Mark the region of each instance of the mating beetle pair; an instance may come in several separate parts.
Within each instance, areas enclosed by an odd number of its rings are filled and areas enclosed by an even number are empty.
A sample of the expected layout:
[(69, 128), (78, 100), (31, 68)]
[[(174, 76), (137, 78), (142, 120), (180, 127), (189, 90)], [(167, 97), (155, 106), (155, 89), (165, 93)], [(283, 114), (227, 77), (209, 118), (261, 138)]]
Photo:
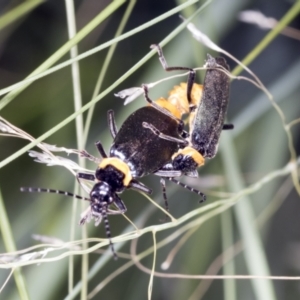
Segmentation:
[[(167, 99), (160, 98), (154, 103), (148, 96), (148, 89), (144, 85), (144, 94), (149, 106), (143, 107), (131, 114), (118, 131), (115, 123), (113, 111), (108, 111), (108, 122), (110, 131), (114, 140), (110, 149), (108, 157), (104, 150), (101, 142), (95, 143), (102, 159), (94, 175), (83, 173), (77, 173), (78, 179), (96, 181), (90, 193), (90, 198), (77, 198), (90, 201), (90, 211), (81, 219), (80, 224), (84, 224), (90, 217), (95, 218), (97, 224), (104, 218), (106, 234), (110, 242), (113, 252), (116, 257), (112, 244), (107, 214), (120, 214), (126, 212), (126, 206), (118, 195), (128, 188), (150, 194), (151, 190), (136, 179), (151, 174), (161, 176), (161, 182), (164, 188), (164, 197), (166, 202), (164, 177), (202, 196), (201, 202), (205, 201), (205, 195), (199, 191), (183, 184), (174, 178), (183, 175), (194, 177), (198, 175), (196, 168), (204, 164), (204, 158), (211, 158), (215, 156), (220, 135), (222, 129), (231, 129), (232, 125), (223, 125), (227, 109), (229, 96), (229, 78), (224, 72), (229, 70), (225, 59), (208, 56), (207, 65), (208, 69), (206, 73), (203, 91), (202, 86), (195, 84), (195, 71), (189, 68), (181, 67), (168, 67), (165, 60), (161, 49), (158, 45), (154, 45), (157, 49), (161, 63), (166, 71), (181, 70), (190, 70), (187, 86), (183, 84), (171, 91), (171, 96)], [(72, 196), (72, 193), (35, 188), (21, 188), (22, 191), (37, 192), (54, 192)], [(189, 135), (184, 129), (184, 124), (181, 118), (184, 113), (189, 113), (190, 125)], [(112, 203), (118, 210), (113, 210), (109, 208)], [(84, 156), (91, 157), (87, 153), (83, 152)]]

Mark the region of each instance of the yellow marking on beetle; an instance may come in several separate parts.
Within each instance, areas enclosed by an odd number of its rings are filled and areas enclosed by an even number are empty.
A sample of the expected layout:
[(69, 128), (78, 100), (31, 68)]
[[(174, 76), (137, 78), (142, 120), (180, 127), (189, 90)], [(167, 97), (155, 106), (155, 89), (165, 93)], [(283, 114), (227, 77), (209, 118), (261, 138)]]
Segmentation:
[[(187, 97), (187, 83), (180, 83), (180, 85), (174, 86), (172, 90), (169, 93), (168, 101), (174, 105), (179, 109), (182, 114), (187, 113), (189, 113), (189, 105)], [(194, 83), (192, 88), (191, 95), (192, 104), (198, 106), (201, 100), (202, 96), (203, 86), (199, 84)]]
[(174, 116), (179, 119), (180, 119), (182, 115), (176, 106), (171, 103), (166, 99), (162, 97), (160, 97), (154, 102), (157, 104), (161, 107), (162, 107), (167, 110)]
[(193, 86), (191, 94), (192, 101), (192, 105), (193, 104), (198, 106), (200, 104), (202, 97), (203, 89), (203, 85), (197, 84), (194, 83)]
[(189, 104), (187, 98), (187, 84), (185, 83), (181, 83), (178, 87), (178, 85), (173, 87), (173, 88), (169, 93), (168, 101), (178, 108), (179, 112), (180, 110), (181, 115), (188, 113), (189, 113)]
[(193, 132), (194, 124), (195, 117), (202, 98), (203, 90), (203, 85), (195, 84), (194, 83), (191, 95), (192, 100), (192, 104), (196, 106), (196, 109), (192, 112), (190, 113), (189, 118), (189, 127), (190, 133)]
[(168, 101), (177, 107), (177, 108), (181, 114), (181, 115), (189, 113), (189, 120), (190, 132), (192, 132), (193, 131), (195, 115), (196, 115), (197, 109), (201, 101), (203, 90), (203, 85), (198, 84), (194, 83), (192, 88), (191, 95), (192, 105), (196, 106), (195, 110), (192, 112), (190, 112), (190, 105), (187, 98), (187, 83), (180, 83), (180, 85), (174, 86), (174, 87), (169, 93)]
[(124, 174), (123, 182), (124, 186), (128, 186), (130, 183), (132, 179), (132, 177), (129, 166), (123, 161), (118, 158), (114, 157), (110, 157), (112, 158), (104, 158), (99, 165), (99, 168), (102, 169), (106, 168), (109, 165), (113, 166), (113, 167)]
[[(180, 85), (174, 86), (172, 90), (169, 93), (168, 100), (162, 97), (158, 98), (155, 102), (160, 106), (167, 110), (174, 116), (179, 119), (181, 119), (183, 114), (191, 113), (189, 114), (190, 124), (193, 122), (195, 115), (196, 110), (190, 113), (190, 109), (190, 105), (187, 98), (187, 83), (180, 83)], [(203, 86), (199, 84), (194, 83), (192, 88), (191, 95), (192, 105), (198, 106), (201, 100), (202, 96)]]
[(185, 156), (187, 156), (192, 157), (195, 162), (197, 163), (198, 167), (204, 165), (205, 161), (204, 157), (196, 150), (194, 148), (190, 147), (186, 147), (182, 149), (181, 149), (176, 153), (172, 156), (172, 160), (173, 159), (177, 156), (181, 154)]

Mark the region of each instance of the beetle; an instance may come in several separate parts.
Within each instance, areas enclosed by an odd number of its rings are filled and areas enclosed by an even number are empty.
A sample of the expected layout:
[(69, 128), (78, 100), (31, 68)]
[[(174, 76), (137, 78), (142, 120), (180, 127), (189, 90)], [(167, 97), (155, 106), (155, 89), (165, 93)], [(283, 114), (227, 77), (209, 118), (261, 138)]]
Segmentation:
[(229, 78), (226, 73), (230, 70), (224, 57), (220, 57), (214, 58), (208, 54), (206, 62), (207, 69), (203, 86), (195, 83), (195, 71), (187, 67), (168, 67), (167, 63), (160, 46), (155, 44), (150, 47), (157, 50), (160, 61), (165, 71), (184, 70), (188, 70), (189, 74), (187, 84), (181, 83), (180, 86), (175, 86), (171, 92), (168, 99), (173, 105), (177, 106), (182, 115), (188, 112), (189, 116), (189, 145), (183, 149), (181, 149), (173, 155), (172, 162), (163, 168), (171, 170), (180, 170), (184, 175), (193, 174), (197, 176), (197, 168), (204, 164), (202, 158), (213, 158), (216, 154), (221, 131), (224, 130), (233, 129), (233, 124), (224, 124), (229, 100), (229, 87), (230, 83)]
[(113, 255), (114, 259), (118, 259), (117, 258), (111, 239), (111, 233), (108, 219), (107, 215), (121, 214), (126, 211), (126, 207), (122, 200), (118, 197), (114, 197), (113, 203), (118, 210), (113, 210), (107, 207), (112, 203), (110, 198), (101, 198), (101, 202), (97, 203), (101, 190), (103, 191), (103, 187), (101, 183), (96, 183), (93, 187), (90, 192), (90, 197), (83, 197), (79, 195), (74, 194), (70, 192), (52, 189), (36, 187), (21, 187), (20, 190), (22, 192), (26, 192), (49, 193), (62, 194), (62, 195), (90, 202), (90, 206), (86, 212), (83, 215), (79, 223), (80, 225), (84, 225), (93, 216), (95, 220), (95, 225), (101, 224), (102, 218), (104, 221), (105, 230)]
[[(95, 143), (100, 154), (103, 158), (96, 171), (95, 176), (90, 174), (82, 173), (78, 173), (78, 178), (89, 180), (94, 180), (107, 183), (111, 189), (110, 193), (114, 194), (123, 192), (126, 188), (132, 188), (150, 194), (150, 191), (145, 189), (144, 185), (135, 179), (153, 174), (161, 177), (161, 183), (163, 187), (163, 193), (166, 209), (168, 209), (167, 199), (165, 192), (165, 184), (164, 177), (201, 196), (203, 202), (206, 199), (203, 193), (191, 187), (180, 182), (174, 178), (182, 175), (182, 170), (176, 170), (168, 167), (173, 155), (181, 148), (187, 147), (188, 143), (186, 139), (188, 135), (184, 130), (184, 122), (180, 119), (181, 114), (175, 106), (164, 98), (160, 98), (154, 102), (149, 98), (147, 86), (144, 85), (144, 96), (149, 105), (141, 108), (136, 111), (129, 116), (122, 125), (118, 132), (115, 122), (113, 110), (108, 111), (108, 122), (110, 131), (114, 140), (109, 151), (109, 157), (105, 152), (101, 142)], [(85, 156), (95, 161), (96, 159), (85, 153)], [(186, 176), (193, 176), (193, 173), (186, 172)], [(121, 181), (115, 179), (120, 177), (124, 179)]]
[[(181, 175), (181, 171), (173, 170), (163, 167), (168, 164), (172, 157), (181, 147), (185, 147), (188, 143), (186, 139), (188, 135), (184, 129), (184, 125), (176, 108), (169, 102), (164, 99), (160, 99), (154, 103), (148, 96), (148, 89), (144, 85), (144, 94), (149, 106), (142, 107), (129, 116), (118, 131), (115, 123), (114, 112), (111, 110), (108, 111), (108, 126), (111, 134), (114, 140), (107, 155), (100, 141), (96, 143), (97, 150), (102, 158), (97, 167), (95, 174), (85, 173), (81, 172), (77, 173), (77, 179), (80, 183), (82, 179), (96, 182), (89, 193), (90, 198), (81, 198), (75, 194), (75, 198), (86, 200), (90, 202), (90, 206), (88, 210), (80, 220), (81, 225), (92, 218), (96, 219), (96, 224), (99, 224), (103, 218), (105, 225), (106, 235), (109, 240), (115, 259), (116, 255), (111, 240), (111, 236), (107, 214), (121, 214), (125, 213), (127, 209), (123, 201), (118, 195), (126, 189), (133, 189), (147, 194), (151, 194), (152, 190), (136, 179), (150, 174), (154, 174), (161, 177), (165, 177), (200, 195), (204, 196), (200, 191), (190, 188), (173, 178)], [(34, 192), (47, 192), (64, 194), (72, 197), (72, 193), (47, 189), (37, 188), (21, 188), (21, 191)], [(95, 161), (100, 161), (86, 152), (87, 151), (81, 151), (82, 156)], [(115, 206), (117, 210), (110, 209), (111, 204)], [(166, 201), (165, 192), (164, 195)]]
[(208, 54), (206, 62), (207, 69), (204, 81), (204, 85), (203, 94), (200, 103), (197, 108), (194, 118), (190, 121), (191, 143), (194, 148), (206, 158), (212, 158), (216, 155), (220, 136), (222, 129), (232, 129), (232, 126), (224, 123), (227, 111), (229, 100), (229, 92), (230, 80), (227, 74), (220, 70), (220, 66), (225, 72), (230, 70), (225, 58), (219, 57), (214, 58)]

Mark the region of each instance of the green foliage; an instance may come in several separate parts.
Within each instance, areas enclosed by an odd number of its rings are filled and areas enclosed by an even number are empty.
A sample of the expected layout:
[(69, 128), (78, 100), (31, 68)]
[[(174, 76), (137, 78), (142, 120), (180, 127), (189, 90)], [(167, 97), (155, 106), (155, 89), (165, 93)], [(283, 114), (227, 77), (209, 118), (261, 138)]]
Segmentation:
[[(1, 117), (35, 138), (19, 139), (0, 133), (1, 240), (0, 245), (0, 290), (2, 299), (86, 299), (102, 297), (109, 299), (271, 299), (296, 299), (300, 297), (296, 281), (276, 280), (275, 275), (298, 279), (299, 267), (297, 263), (300, 190), (298, 172), (299, 134), (299, 78), (300, 62), (298, 56), (300, 34), (293, 31), (293, 39), (279, 33), (290, 35), (287, 27), (299, 13), (300, 7), (299, 1), (292, 6), (279, 2), (269, 10), (253, 1), (207, 1), (202, 7), (196, 0), (179, 3), (168, 1), (114, 1), (105, 7), (101, 1), (83, 1), (74, 3), (67, 1), (29, 1), (18, 6), (14, 2), (3, 8), (0, 18), (1, 39), (0, 68), (1, 88), (0, 93), (3, 97), (0, 101)], [(85, 203), (50, 194), (20, 194), (20, 186), (37, 186), (66, 190), (76, 189), (74, 176), (64, 167), (50, 167), (35, 163), (26, 152), (43, 142), (70, 149), (83, 148), (97, 156), (94, 144), (100, 138), (107, 150), (111, 142), (106, 120), (107, 109), (114, 109), (119, 127), (130, 113), (146, 103), (140, 98), (126, 106), (112, 95), (123, 89), (153, 82), (171, 75), (164, 72), (154, 50), (148, 50), (151, 44), (158, 43), (163, 47), (169, 66), (202, 67), (207, 52), (218, 55), (195, 40), (186, 28), (189, 21), (208, 36), (215, 44), (246, 64), (257, 76), (271, 94), (272, 98), (250, 82), (234, 79), (232, 83), (228, 119), (235, 127), (233, 131), (223, 132), (218, 155), (199, 170), (199, 179), (185, 179), (186, 182), (206, 193), (208, 200), (199, 207), (197, 196), (170, 183), (167, 187), (172, 222), (161, 223), (164, 213), (155, 206), (163, 203), (158, 178), (153, 175), (143, 181), (155, 191), (151, 199), (130, 191), (121, 194), (128, 209), (126, 215), (134, 224), (121, 216), (110, 216), (110, 224), (119, 260), (115, 263), (109, 250), (103, 226), (94, 227), (92, 223), (80, 228), (78, 222)], [(250, 6), (259, 9), (267, 16), (276, 17), (280, 23), (269, 33), (252, 25), (242, 23), (237, 19), (238, 13)], [(163, 96), (175, 85), (186, 80), (185, 76), (162, 81), (149, 91), (152, 99)], [(228, 58), (234, 74), (252, 77)], [(81, 166), (94, 170), (96, 164), (78, 159)], [(197, 74), (197, 81), (202, 82), (204, 71)], [(183, 22), (178, 17), (179, 12), (187, 19)], [(72, 154), (67, 158), (77, 161), (77, 157)]]

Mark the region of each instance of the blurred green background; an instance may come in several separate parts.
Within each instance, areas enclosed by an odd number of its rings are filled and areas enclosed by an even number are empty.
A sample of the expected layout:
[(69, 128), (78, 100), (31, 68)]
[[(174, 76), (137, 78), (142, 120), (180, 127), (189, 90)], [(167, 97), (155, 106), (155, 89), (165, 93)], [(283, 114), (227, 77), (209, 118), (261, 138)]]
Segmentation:
[[(72, 200), (55, 195), (39, 194), (24, 194), (19, 191), (20, 186), (36, 186), (73, 191), (75, 179), (67, 170), (60, 167), (49, 167), (36, 163), (25, 153), (0, 169), (0, 187), (15, 241), (18, 250), (37, 244), (32, 238), (32, 234), (52, 236), (65, 241), (69, 241)], [(283, 168), (290, 159), (287, 137), (280, 118), (263, 92), (248, 82), (241, 80), (232, 81), (228, 121), (235, 124), (235, 129), (222, 134), (233, 139), (235, 150), (232, 154), (241, 171), (241, 180), (248, 186), (275, 170)], [(4, 88), (22, 80), (68, 41), (65, 1), (50, 0), (41, 4), (2, 28), (0, 36), (0, 88)], [(300, 241), (300, 202), (289, 175), (274, 179), (251, 196), (250, 203), (256, 218), (267, 206), (273, 211), (258, 232), (262, 242), (260, 249), (268, 262), (271, 275), (298, 276), (300, 269), (299, 259)], [(33, 83), (0, 111), (2, 117), (37, 138), (74, 112), (71, 67), (66, 67)], [(263, 39), (267, 32), (253, 25), (243, 23), (238, 20), (238, 12), (248, 9), (259, 10), (267, 16), (280, 20), (294, 3), (290, 1), (261, 1), (216, 0), (206, 7), (192, 22), (222, 48), (241, 60)], [(300, 68), (299, 47), (300, 33), (298, 39), (278, 35), (249, 66), (271, 92), (282, 110), (288, 123), (299, 117)], [(225, 222), (229, 220), (228, 236), (236, 243), (241, 237), (240, 223), (236, 216), (237, 210), (232, 209), (223, 220), (219, 215), (204, 223), (185, 243), (166, 272), (188, 274), (204, 274), (214, 259), (224, 251), (224, 240), (227, 236)], [(167, 76), (156, 55), (96, 104), (85, 150), (97, 155), (94, 144), (100, 138), (108, 151), (112, 139), (108, 132), (106, 114), (108, 109), (114, 109), (118, 126), (136, 109), (146, 104), (142, 98), (126, 106), (112, 94), (123, 89), (154, 81)], [(171, 279), (158, 277), (154, 279), (152, 299), (263, 299), (250, 280), (236, 281), (236, 285), (228, 289), (228, 280), (214, 280), (206, 291), (200, 280), (184, 279)], [(107, 88), (149, 52), (149, 46), (162, 40), (182, 22), (176, 14), (143, 31), (119, 42), (104, 79), (101, 91)], [(68, 294), (68, 258), (54, 262), (29, 266), (22, 269), (30, 299), (64, 299)], [(219, 199), (217, 192), (231, 192), (233, 179), (224, 168), (227, 152), (222, 147), (222, 136), (218, 155), (199, 170), (199, 179), (185, 181), (207, 194), (207, 205)], [(94, 299), (146, 299), (150, 276), (134, 266), (123, 272), (96, 295)], [(207, 52), (218, 55), (194, 40), (188, 30), (184, 30), (163, 48), (169, 66), (179, 65), (192, 67), (203, 66)], [(127, 190), (122, 197), (128, 209), (127, 216), (137, 222), (139, 228), (159, 223), (164, 214), (154, 207), (141, 194)], [(78, 53), (83, 53), (113, 38), (129, 3), (125, 3), (78, 44)], [(145, 0), (136, 2), (124, 31), (129, 31), (179, 5), (181, 1), (166, 1)], [(108, 50), (108, 48), (80, 61), (80, 77), (83, 105), (91, 100), (94, 88)], [(171, 214), (177, 218), (199, 207), (197, 196), (168, 182), (167, 189)], [(107, 1), (84, 0), (75, 2), (77, 31), (81, 29), (111, 3)], [(73, 121), (48, 138), (45, 142), (68, 148), (77, 148), (75, 122)], [(274, 294), (272, 299), (300, 299), (299, 281), (273, 281)], [(0, 162), (29, 143), (23, 140), (0, 136)], [(110, 259), (88, 283), (89, 292), (110, 274), (127, 261), (120, 258), (116, 263)], [(173, 85), (186, 80), (185, 77), (160, 84), (150, 91), (151, 99), (166, 95)], [(119, 235), (129, 224), (122, 216), (111, 216), (110, 223), (113, 236)], [(162, 201), (159, 177), (149, 176), (142, 181), (154, 189), (153, 200)], [(249, 265), (242, 252), (235, 257), (235, 274), (249, 274)], [(20, 299), (12, 277), (0, 295), (0, 299)], [(168, 244), (157, 253), (156, 271), (162, 272), (160, 266), (179, 239)], [(9, 1), (1, 0), (0, 11), (2, 17), (26, 1)], [(146, 249), (153, 244), (152, 234), (147, 234), (138, 239), (138, 252)], [(87, 225), (90, 237), (106, 237), (102, 225), (96, 228), (91, 223)], [(81, 259), (78, 255), (75, 259), (74, 284), (80, 281)], [(299, 153), (299, 125), (295, 125), (292, 130), (296, 153)], [(162, 240), (174, 232), (176, 228), (157, 233), (157, 239)], [(0, 269), (0, 287), (5, 282), (10, 270)], [(187, 17), (202, 4), (198, 3), (181, 13)], [(93, 266), (102, 254), (90, 254), (89, 267)], [(152, 254), (141, 262), (148, 267), (152, 267)], [(299, 28), (300, 20), (298, 16), (289, 26)], [(197, 81), (202, 82), (205, 72), (197, 72)], [(122, 252), (129, 252), (130, 242), (121, 247)], [(6, 253), (4, 245), (0, 239), (0, 253)], [(78, 225), (75, 238), (80, 239), (81, 229)], [(87, 163), (90, 169), (95, 169), (95, 164)], [(79, 221), (80, 206), (75, 217)], [(69, 59), (68, 53), (59, 62)], [(228, 59), (232, 69), (236, 64)], [(73, 298), (79, 299), (80, 293)]]

